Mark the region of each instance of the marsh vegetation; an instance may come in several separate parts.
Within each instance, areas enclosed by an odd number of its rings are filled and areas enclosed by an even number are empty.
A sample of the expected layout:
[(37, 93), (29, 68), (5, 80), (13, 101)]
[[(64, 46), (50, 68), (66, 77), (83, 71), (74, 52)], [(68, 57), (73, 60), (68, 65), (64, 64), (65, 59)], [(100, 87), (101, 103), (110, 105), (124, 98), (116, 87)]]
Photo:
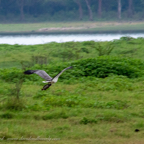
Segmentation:
[[(4, 137), (3, 144), (9, 138), (28, 138), (30, 137), (35, 138), (39, 137), (44, 138), (60, 138), (60, 140), (50, 142), (52, 143), (100, 143), (116, 144), (125, 143), (131, 144), (143, 143), (144, 121), (144, 99), (143, 89), (144, 81), (144, 38), (139, 38), (135, 39), (130, 37), (122, 37), (121, 39), (110, 42), (97, 42), (91, 41), (81, 42), (53, 43), (32, 46), (28, 45), (0, 45), (0, 68), (0, 118), (1, 122), (0, 131), (0, 138)], [(66, 71), (61, 75), (58, 82), (51, 87), (46, 91), (40, 91), (43, 85), (42, 78), (36, 75), (27, 76), (23, 74), (23, 71), (29, 69), (43, 69), (52, 77), (64, 68), (71, 65), (74, 67), (72, 70)], [(47, 141), (37, 141), (37, 143), (47, 143)], [(27, 143), (33, 143), (33, 141), (27, 141)], [(136, 129), (140, 130), (139, 132), (135, 132)], [(15, 141), (10, 141), (11, 143), (15, 143)], [(21, 141), (21, 143), (25, 143), (25, 141)]]

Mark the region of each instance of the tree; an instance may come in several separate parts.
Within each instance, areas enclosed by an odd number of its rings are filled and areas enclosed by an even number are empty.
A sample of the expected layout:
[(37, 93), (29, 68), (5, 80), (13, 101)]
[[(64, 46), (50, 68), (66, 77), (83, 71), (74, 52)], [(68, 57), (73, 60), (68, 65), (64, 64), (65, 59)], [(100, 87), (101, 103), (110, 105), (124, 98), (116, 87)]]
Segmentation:
[(118, 0), (118, 19), (121, 19), (121, 0)]
[(74, 0), (75, 4), (76, 2), (79, 8), (79, 19), (82, 20), (83, 16), (83, 12), (80, 0)]
[(86, 4), (88, 8), (89, 14), (89, 20), (91, 20), (92, 22), (93, 18), (93, 14), (88, 0), (85, 0)]
[(100, 19), (102, 15), (102, 0), (98, 0), (98, 15)]
[(133, 1), (134, 0), (128, 0), (128, 17), (132, 17), (133, 13), (132, 7)]
[(23, 11), (24, 5), (24, 0), (19, 0), (17, 1), (19, 6), (20, 12), (20, 18), (22, 22), (24, 19), (24, 9)]

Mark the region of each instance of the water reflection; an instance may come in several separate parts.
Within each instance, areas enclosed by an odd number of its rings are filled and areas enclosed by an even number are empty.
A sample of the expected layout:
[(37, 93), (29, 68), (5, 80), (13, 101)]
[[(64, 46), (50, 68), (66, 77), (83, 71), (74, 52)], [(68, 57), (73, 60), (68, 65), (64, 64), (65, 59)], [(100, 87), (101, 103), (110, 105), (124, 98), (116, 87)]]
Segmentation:
[(0, 38), (0, 44), (11, 44), (30, 45), (41, 44), (53, 42), (59, 42), (57, 43), (72, 41), (92, 41), (90, 40), (97, 41), (111, 41), (115, 39), (118, 39), (123, 36), (128, 36), (136, 38), (139, 37), (144, 37), (144, 33), (129, 33), (125, 34), (62, 34), (40, 35), (6, 35), (1, 35)]

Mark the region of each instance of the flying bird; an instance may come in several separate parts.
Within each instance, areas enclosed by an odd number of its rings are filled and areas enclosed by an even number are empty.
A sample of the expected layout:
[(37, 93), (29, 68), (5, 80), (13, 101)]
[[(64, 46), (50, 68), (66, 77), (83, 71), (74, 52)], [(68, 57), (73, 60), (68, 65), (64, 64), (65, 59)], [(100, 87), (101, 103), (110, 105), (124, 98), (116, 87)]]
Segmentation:
[(43, 83), (49, 83), (45, 85), (44, 86), (41, 90), (45, 90), (49, 88), (52, 84), (57, 82), (59, 77), (65, 70), (70, 69), (73, 67), (71, 66), (69, 67), (68, 67), (64, 69), (53, 78), (48, 75), (44, 70), (28, 70), (23, 73), (26, 74), (34, 74), (34, 73), (38, 75), (47, 81), (43, 81)]

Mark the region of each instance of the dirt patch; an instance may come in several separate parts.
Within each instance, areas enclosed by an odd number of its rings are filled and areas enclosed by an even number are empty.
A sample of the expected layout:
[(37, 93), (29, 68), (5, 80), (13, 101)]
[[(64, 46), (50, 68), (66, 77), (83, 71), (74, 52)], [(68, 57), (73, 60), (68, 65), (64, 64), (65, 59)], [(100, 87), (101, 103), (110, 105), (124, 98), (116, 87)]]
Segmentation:
[(119, 27), (120, 25), (125, 26), (140, 24), (141, 23), (136, 22), (138, 23), (134, 22), (86, 22), (84, 23), (69, 23), (64, 25), (66, 26), (58, 27), (53, 27), (41, 28), (36, 31), (40, 32), (44, 32), (59, 31), (70, 31), (75, 30), (73, 31), (78, 30), (83, 30), (96, 28), (100, 28), (113, 27)]
[(54, 28), (56, 27), (48, 28), (42, 28), (37, 31), (43, 32), (52, 31), (62, 31), (73, 30), (77, 30), (86, 29), (95, 28), (95, 26), (89, 26), (85, 27), (64, 27), (60, 28), (62, 27)]

